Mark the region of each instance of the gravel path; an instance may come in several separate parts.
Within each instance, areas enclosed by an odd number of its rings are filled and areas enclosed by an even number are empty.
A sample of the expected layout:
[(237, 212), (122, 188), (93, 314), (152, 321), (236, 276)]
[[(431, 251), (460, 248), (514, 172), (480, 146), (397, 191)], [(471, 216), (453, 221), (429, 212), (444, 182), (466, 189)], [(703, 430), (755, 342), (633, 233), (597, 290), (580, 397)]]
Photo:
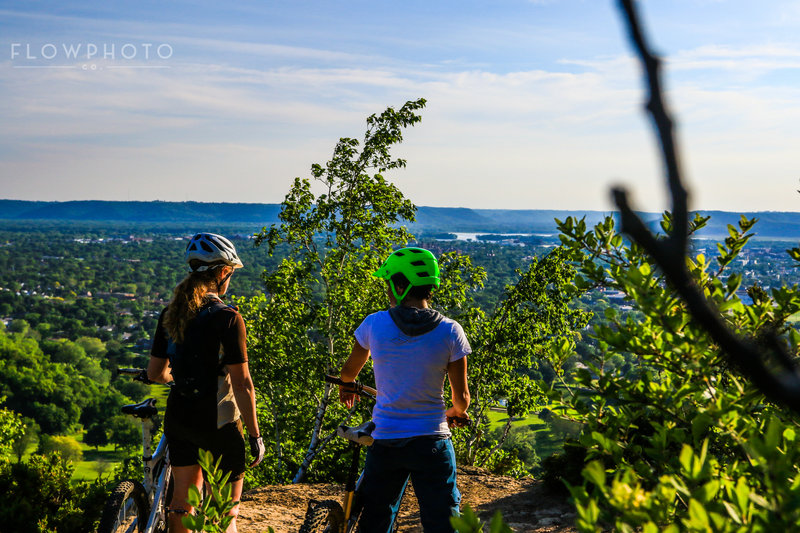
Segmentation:
[[(501, 511), (506, 521), (515, 532), (574, 532), (574, 510), (563, 497), (547, 494), (541, 482), (528, 479), (521, 480), (493, 475), (477, 468), (461, 467), (458, 474), (459, 489), (462, 493), (462, 505), (469, 504), (486, 524), (497, 510)], [(343, 489), (340, 485), (320, 484), (296, 484), (298, 485), (267, 486), (251, 490), (243, 495), (239, 521), (239, 532), (244, 533), (263, 533), (271, 526), (277, 533), (296, 532), (300, 528), (309, 500), (333, 499), (341, 501)], [(400, 512), (399, 532), (423, 532), (419, 522), (419, 511), (411, 489), (406, 496)]]

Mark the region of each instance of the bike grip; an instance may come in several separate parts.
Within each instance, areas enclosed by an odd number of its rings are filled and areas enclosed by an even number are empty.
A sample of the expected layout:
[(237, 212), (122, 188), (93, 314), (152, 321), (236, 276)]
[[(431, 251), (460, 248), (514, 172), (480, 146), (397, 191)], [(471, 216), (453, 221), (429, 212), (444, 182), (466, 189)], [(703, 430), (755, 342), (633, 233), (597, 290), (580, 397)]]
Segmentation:
[(471, 418), (467, 417), (459, 417), (447, 417), (447, 421), (453, 423), (455, 427), (464, 427), (471, 426), (473, 422)]
[(153, 384), (156, 382), (151, 381), (149, 378), (146, 370), (141, 370), (133, 379), (137, 381), (139, 381), (145, 384)]
[(377, 396), (377, 391), (376, 389), (362, 384), (358, 382), (345, 382), (339, 378), (335, 376), (326, 374), (324, 378), (326, 382), (335, 384), (346, 387), (349, 387), (353, 389), (352, 392), (357, 394), (361, 391), (365, 392), (373, 396)]

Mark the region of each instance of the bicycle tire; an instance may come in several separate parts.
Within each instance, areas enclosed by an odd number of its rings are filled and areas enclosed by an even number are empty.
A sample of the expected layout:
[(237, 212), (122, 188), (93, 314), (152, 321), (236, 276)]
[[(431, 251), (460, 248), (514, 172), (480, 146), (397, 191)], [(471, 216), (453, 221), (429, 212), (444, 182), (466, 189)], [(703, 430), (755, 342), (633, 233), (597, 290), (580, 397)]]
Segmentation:
[(303, 524), (300, 528), (299, 533), (344, 533), (344, 512), (341, 506), (338, 502), (331, 500), (324, 500), (322, 501), (313, 501), (309, 503)]
[(97, 533), (144, 533), (149, 513), (148, 497), (142, 485), (136, 481), (127, 480), (119, 483), (114, 489), (105, 504)]

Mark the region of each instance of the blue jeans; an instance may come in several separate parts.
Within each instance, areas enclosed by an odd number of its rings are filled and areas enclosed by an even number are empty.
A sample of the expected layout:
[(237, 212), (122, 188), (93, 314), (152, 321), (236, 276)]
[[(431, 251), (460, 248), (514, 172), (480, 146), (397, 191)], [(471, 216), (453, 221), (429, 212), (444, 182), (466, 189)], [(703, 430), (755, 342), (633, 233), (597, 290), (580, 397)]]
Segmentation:
[(426, 533), (450, 533), (454, 531), (448, 518), (459, 513), (460, 494), (456, 485), (456, 466), (453, 445), (449, 438), (423, 436), (409, 439), (378, 440), (368, 449), (365, 466), (359, 488), (359, 494), (364, 506), (360, 521), (360, 531), (367, 533), (384, 533), (389, 532), (400, 505), (400, 500), (408, 480), (412, 481), (419, 505), (422, 526)]

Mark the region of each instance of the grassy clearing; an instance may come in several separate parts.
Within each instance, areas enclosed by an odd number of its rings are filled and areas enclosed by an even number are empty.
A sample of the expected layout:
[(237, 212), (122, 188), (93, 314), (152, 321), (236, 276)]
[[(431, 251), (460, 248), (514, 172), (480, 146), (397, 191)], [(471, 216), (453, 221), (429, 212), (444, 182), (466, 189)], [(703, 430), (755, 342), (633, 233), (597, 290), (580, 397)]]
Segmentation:
[[(547, 427), (546, 423), (539, 418), (537, 414), (529, 414), (524, 418), (517, 418), (512, 421), (512, 428), (515, 428), (529, 426), (533, 431), (545, 429)], [(488, 411), (488, 417), (490, 421), (490, 427), (493, 429), (501, 427), (507, 423), (508, 417), (505, 409), (496, 408)]]
[[(557, 452), (561, 451), (566, 435), (562, 429), (543, 420), (536, 414), (529, 414), (524, 418), (520, 418), (512, 420), (512, 431), (517, 430), (526, 430), (532, 432), (535, 443), (536, 454), (541, 460)], [(505, 409), (496, 408), (488, 411), (488, 416), (490, 423), (490, 428), (493, 430), (501, 428), (507, 423), (508, 417)]]
[(83, 431), (81, 430), (69, 435), (74, 438), (80, 443), (83, 456), (82, 460), (74, 463), (75, 468), (72, 478), (74, 480), (95, 480), (98, 476), (105, 475), (109, 472), (126, 457), (126, 453), (122, 450), (115, 450), (113, 445), (100, 446), (96, 449), (83, 443)]

